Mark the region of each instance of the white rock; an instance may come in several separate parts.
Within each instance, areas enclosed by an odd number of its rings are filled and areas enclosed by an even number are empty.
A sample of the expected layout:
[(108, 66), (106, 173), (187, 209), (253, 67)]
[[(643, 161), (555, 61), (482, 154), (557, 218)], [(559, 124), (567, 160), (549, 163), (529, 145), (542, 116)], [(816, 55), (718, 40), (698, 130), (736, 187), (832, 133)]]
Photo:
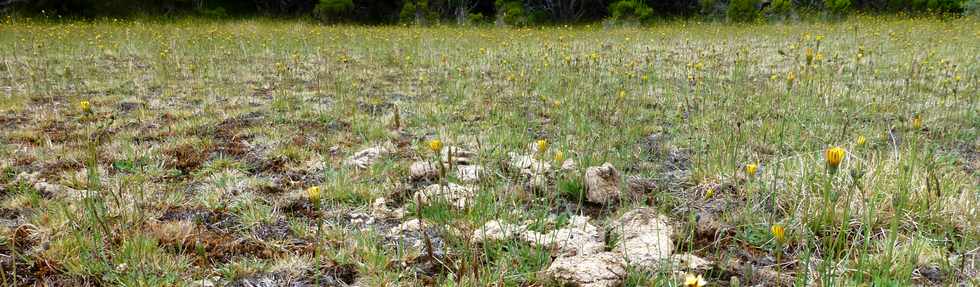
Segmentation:
[(387, 200), (383, 197), (378, 197), (372, 204), (372, 215), (375, 217), (381, 218), (400, 219), (404, 217), (405, 213), (404, 208), (391, 209), (387, 205)]
[(474, 231), (473, 237), (476, 242), (480, 242), (502, 240), (506, 240), (511, 238), (520, 233), (527, 232), (526, 226), (505, 223), (497, 220), (493, 220), (488, 222), (481, 228)]
[(466, 208), (476, 193), (474, 187), (460, 185), (453, 183), (449, 183), (445, 185), (439, 184), (433, 184), (415, 193), (415, 198), (422, 204), (426, 204), (440, 200), (446, 200), (450, 205), (461, 209)]
[(478, 165), (458, 165), (457, 168), (457, 178), (464, 182), (476, 182), (480, 180), (482, 175), (484, 171), (483, 167)]
[(511, 151), (508, 155), (509, 155), (510, 159), (509, 164), (512, 169), (521, 171), (522, 173), (534, 175), (535, 174), (541, 174), (549, 172), (551, 168), (550, 164), (544, 161), (537, 160), (533, 156), (527, 155), (520, 155)]
[(653, 208), (640, 208), (628, 212), (612, 223), (613, 232), (620, 234), (620, 239), (613, 251), (621, 254), (628, 264), (639, 267), (653, 269), (660, 268), (670, 257), (673, 251), (673, 243), (671, 239), (673, 232), (667, 218), (658, 214)]
[(585, 174), (585, 179), (587, 194), (586, 198), (589, 202), (600, 203), (610, 203), (618, 200), (620, 193), (620, 174), (611, 163), (606, 163), (601, 166), (595, 166), (587, 168)]
[(565, 159), (567, 160), (564, 160), (560, 168), (563, 171), (571, 171), (576, 169), (577, 167), (577, 165), (574, 160), (570, 159)]
[(345, 161), (345, 164), (359, 168), (363, 169), (367, 168), (374, 163), (383, 155), (387, 153), (387, 149), (382, 146), (375, 146), (360, 151), (356, 153), (350, 157)]
[(697, 273), (702, 273), (711, 269), (714, 264), (713, 262), (692, 254), (675, 254), (670, 257), (671, 263), (671, 267), (676, 270), (690, 271), (694, 271)]
[(546, 271), (547, 275), (561, 285), (566, 285), (588, 287), (605, 287), (620, 286), (627, 273), (625, 267), (622, 263), (620, 255), (612, 252), (603, 252), (601, 253), (591, 254), (568, 257), (559, 257), (553, 261)]
[(452, 165), (467, 165), (471, 163), (473, 157), (475, 157), (476, 153), (456, 146), (451, 146), (442, 149), (441, 155), (441, 159), (444, 164), (450, 164), (450, 157), (452, 160)]
[(556, 251), (557, 254), (566, 256), (590, 254), (601, 252), (605, 246), (604, 241), (604, 236), (597, 227), (589, 223), (589, 217), (585, 216), (572, 216), (569, 223), (566, 227), (543, 234), (531, 231), (525, 232), (521, 234), (523, 239), (537, 245), (547, 247)]
[(415, 180), (430, 179), (434, 179), (438, 177), (438, 167), (434, 164), (430, 162), (426, 161), (417, 161), (412, 163), (409, 169), (409, 173), (411, 178)]

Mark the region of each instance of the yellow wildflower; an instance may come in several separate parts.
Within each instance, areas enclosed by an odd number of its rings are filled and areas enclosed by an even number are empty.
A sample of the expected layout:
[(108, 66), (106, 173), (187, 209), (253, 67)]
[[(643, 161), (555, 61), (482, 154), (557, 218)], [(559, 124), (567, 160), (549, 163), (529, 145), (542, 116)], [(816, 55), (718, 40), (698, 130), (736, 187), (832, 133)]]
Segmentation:
[(771, 227), (771, 232), (773, 236), (776, 240), (777, 242), (781, 243), (785, 242), (785, 230), (783, 226), (779, 224), (776, 224)]
[(915, 129), (921, 129), (922, 127), (922, 120), (920, 115), (917, 114), (913, 116), (912, 121), (912, 127)]
[(556, 151), (554, 157), (555, 162), (559, 163), (559, 164), (563, 162), (564, 160), (564, 156), (563, 152), (559, 150), (560, 151)]
[(706, 281), (702, 275), (687, 274), (685, 275), (684, 286), (687, 287), (702, 287), (707, 285)]
[(309, 200), (312, 204), (316, 205), (320, 202), (321, 196), (321, 190), (319, 186), (314, 186), (307, 189), (306, 192)]
[(846, 153), (844, 149), (836, 146), (826, 150), (826, 161), (828, 166), (832, 168), (837, 168), (845, 157)]
[(536, 141), (537, 152), (538, 151), (539, 153), (543, 153), (547, 150), (548, 146), (548, 142), (547, 141), (543, 139), (540, 139)]
[(861, 135), (857, 137), (856, 143), (858, 146), (862, 146), (865, 145), (866, 141), (866, 140), (865, 136)]
[(439, 139), (436, 139), (432, 140), (428, 143), (429, 147), (432, 151), (437, 153), (441, 151), (443, 147), (443, 143)]
[(750, 164), (747, 164), (745, 167), (745, 171), (747, 175), (751, 176), (755, 176), (758, 169), (758, 165), (754, 163)]
[(87, 113), (93, 112), (92, 111), (90, 101), (84, 100), (79, 103), (79, 106), (82, 112)]

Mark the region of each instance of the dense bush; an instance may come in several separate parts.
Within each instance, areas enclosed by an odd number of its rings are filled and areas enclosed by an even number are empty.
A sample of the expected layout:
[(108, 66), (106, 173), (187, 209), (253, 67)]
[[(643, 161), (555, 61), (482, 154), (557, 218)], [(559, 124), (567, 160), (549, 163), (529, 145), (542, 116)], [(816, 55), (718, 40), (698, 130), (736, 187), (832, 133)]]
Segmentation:
[(653, 9), (643, 2), (639, 0), (621, 0), (614, 3), (609, 6), (609, 10), (613, 19), (619, 21), (641, 22), (649, 20), (653, 15)]
[(795, 8), (793, 4), (792, 0), (773, 0), (768, 6), (763, 9), (762, 13), (768, 21), (785, 21), (795, 16)]
[(968, 0), (962, 4), (963, 14), (967, 16), (975, 16), (980, 17), (980, 0)]
[(758, 8), (758, 0), (731, 0), (728, 5), (726, 15), (729, 21), (742, 22), (753, 21), (758, 19), (760, 15)]
[(845, 14), (850, 9), (851, 5), (851, 0), (825, 0), (824, 5), (828, 12), (836, 16), (840, 16)]
[[(699, 14), (710, 19), (728, 19), (734, 21), (753, 21), (763, 16), (770, 20), (783, 20), (797, 17), (796, 11), (822, 10), (829, 15), (840, 16), (855, 10), (878, 12), (943, 13), (975, 15), (980, 8), (977, 0), (138, 0), (0, 0), (0, 11), (31, 15), (39, 14), (75, 17), (117, 17), (191, 14), (212, 17), (264, 15), (282, 17), (301, 17), (310, 15), (326, 21), (353, 21), (365, 23), (393, 23), (398, 21), (422, 24), (443, 21), (455, 23), (480, 22), (480, 18), (516, 26), (544, 23), (583, 21), (592, 21), (604, 18), (633, 21), (641, 21), (659, 16), (689, 16)], [(760, 1), (766, 2), (768, 6), (761, 6)]]
[(504, 24), (516, 26), (524, 26), (529, 24), (528, 14), (522, 1), (514, 0), (496, 0), (495, 5), (497, 12), (497, 19)]
[(313, 13), (318, 18), (325, 21), (337, 21), (345, 19), (354, 8), (353, 0), (320, 0), (315, 7)]

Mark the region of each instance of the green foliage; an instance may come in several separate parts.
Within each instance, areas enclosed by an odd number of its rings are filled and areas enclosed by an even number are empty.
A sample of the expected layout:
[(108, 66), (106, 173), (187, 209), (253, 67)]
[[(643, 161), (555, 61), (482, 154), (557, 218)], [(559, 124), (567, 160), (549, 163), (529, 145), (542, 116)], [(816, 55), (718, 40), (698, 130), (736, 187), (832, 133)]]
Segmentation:
[(399, 14), (399, 21), (403, 23), (412, 23), (424, 25), (434, 21), (438, 18), (438, 14), (431, 9), (429, 0), (408, 0), (405, 1)]
[(961, 4), (963, 10), (963, 14), (967, 16), (973, 16), (980, 17), (980, 0), (968, 0)]
[(653, 15), (653, 9), (651, 8), (645, 3), (639, 0), (621, 0), (614, 3), (609, 6), (609, 10), (613, 19), (621, 21), (637, 21), (642, 22), (651, 19)]
[(728, 6), (726, 14), (729, 20), (729, 21), (742, 22), (756, 21), (760, 16), (759, 12), (757, 8), (758, 0), (732, 0)]
[(784, 21), (794, 16), (795, 12), (795, 8), (793, 4), (792, 0), (774, 0), (763, 10), (763, 14), (769, 21)]
[(834, 15), (844, 15), (850, 9), (851, 5), (851, 0), (825, 0), (824, 5), (828, 12), (832, 13)]
[(504, 23), (508, 25), (519, 26), (524, 26), (530, 23), (529, 16), (522, 1), (516, 0), (496, 0), (495, 5), (498, 12), (497, 18)]
[(698, 5), (699, 13), (704, 16), (713, 17), (719, 17), (719, 18), (725, 14), (726, 10), (725, 2), (716, 0), (698, 0)]
[(334, 21), (342, 19), (355, 8), (352, 0), (319, 0), (314, 9), (314, 14), (318, 19), (326, 21)]

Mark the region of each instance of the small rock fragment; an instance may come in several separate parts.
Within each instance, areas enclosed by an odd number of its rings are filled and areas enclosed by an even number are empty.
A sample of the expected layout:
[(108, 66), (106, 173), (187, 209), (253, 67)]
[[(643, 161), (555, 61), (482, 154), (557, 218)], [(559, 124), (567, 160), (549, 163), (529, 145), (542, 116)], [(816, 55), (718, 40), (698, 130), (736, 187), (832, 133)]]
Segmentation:
[(594, 254), (602, 251), (604, 247), (604, 236), (597, 227), (589, 223), (589, 217), (585, 216), (572, 216), (568, 225), (564, 228), (558, 229), (545, 234), (529, 231), (521, 234), (525, 240), (541, 246), (545, 246), (556, 251), (560, 255), (570, 256), (575, 255)]
[(587, 198), (588, 202), (607, 204), (618, 200), (620, 193), (620, 175), (613, 165), (607, 162), (600, 166), (595, 166), (587, 168), (585, 174), (585, 179), (587, 191)]
[(441, 155), (441, 159), (444, 164), (455, 166), (456, 165), (467, 165), (471, 163), (473, 157), (475, 157), (476, 153), (456, 146), (450, 146), (442, 149)]
[(453, 183), (449, 183), (445, 185), (439, 184), (433, 184), (415, 193), (415, 198), (422, 204), (427, 204), (439, 200), (446, 200), (450, 205), (461, 209), (466, 208), (476, 193), (473, 187), (460, 185)]
[(553, 261), (546, 271), (551, 278), (561, 285), (566, 285), (588, 287), (605, 287), (620, 286), (627, 272), (619, 254), (608, 252), (591, 254), (568, 257), (559, 257)]
[(414, 180), (423, 180), (434, 179), (438, 177), (438, 170), (437, 166), (427, 161), (417, 161), (412, 163), (409, 170), (410, 177)]
[(707, 271), (711, 269), (714, 263), (708, 260), (702, 258), (698, 256), (691, 254), (676, 254), (671, 256), (671, 261), (672, 267), (676, 270), (690, 271), (698, 273), (702, 273)]
[(374, 163), (383, 155), (387, 153), (387, 149), (381, 146), (375, 146), (360, 151), (356, 153), (346, 160), (345, 164), (356, 167), (361, 169), (365, 169)]
[(526, 226), (521, 226), (513, 224), (509, 224), (498, 220), (494, 220), (488, 222), (481, 228), (474, 231), (473, 237), (476, 242), (480, 242), (500, 240), (505, 240), (513, 237), (517, 234), (522, 233), (527, 231)]
[(620, 234), (620, 240), (614, 251), (620, 253), (629, 264), (643, 268), (655, 269), (660, 268), (662, 263), (669, 258), (673, 250), (673, 243), (671, 239), (673, 231), (666, 217), (659, 215), (653, 208), (639, 208), (626, 213), (613, 223), (613, 230)]
[(577, 165), (574, 160), (570, 159), (565, 159), (567, 160), (564, 160), (560, 168), (563, 171), (571, 171), (576, 169), (577, 167)]
[(457, 175), (456, 175), (458, 179), (464, 182), (475, 182), (479, 181), (484, 171), (482, 167), (478, 165), (458, 165), (457, 168)]

